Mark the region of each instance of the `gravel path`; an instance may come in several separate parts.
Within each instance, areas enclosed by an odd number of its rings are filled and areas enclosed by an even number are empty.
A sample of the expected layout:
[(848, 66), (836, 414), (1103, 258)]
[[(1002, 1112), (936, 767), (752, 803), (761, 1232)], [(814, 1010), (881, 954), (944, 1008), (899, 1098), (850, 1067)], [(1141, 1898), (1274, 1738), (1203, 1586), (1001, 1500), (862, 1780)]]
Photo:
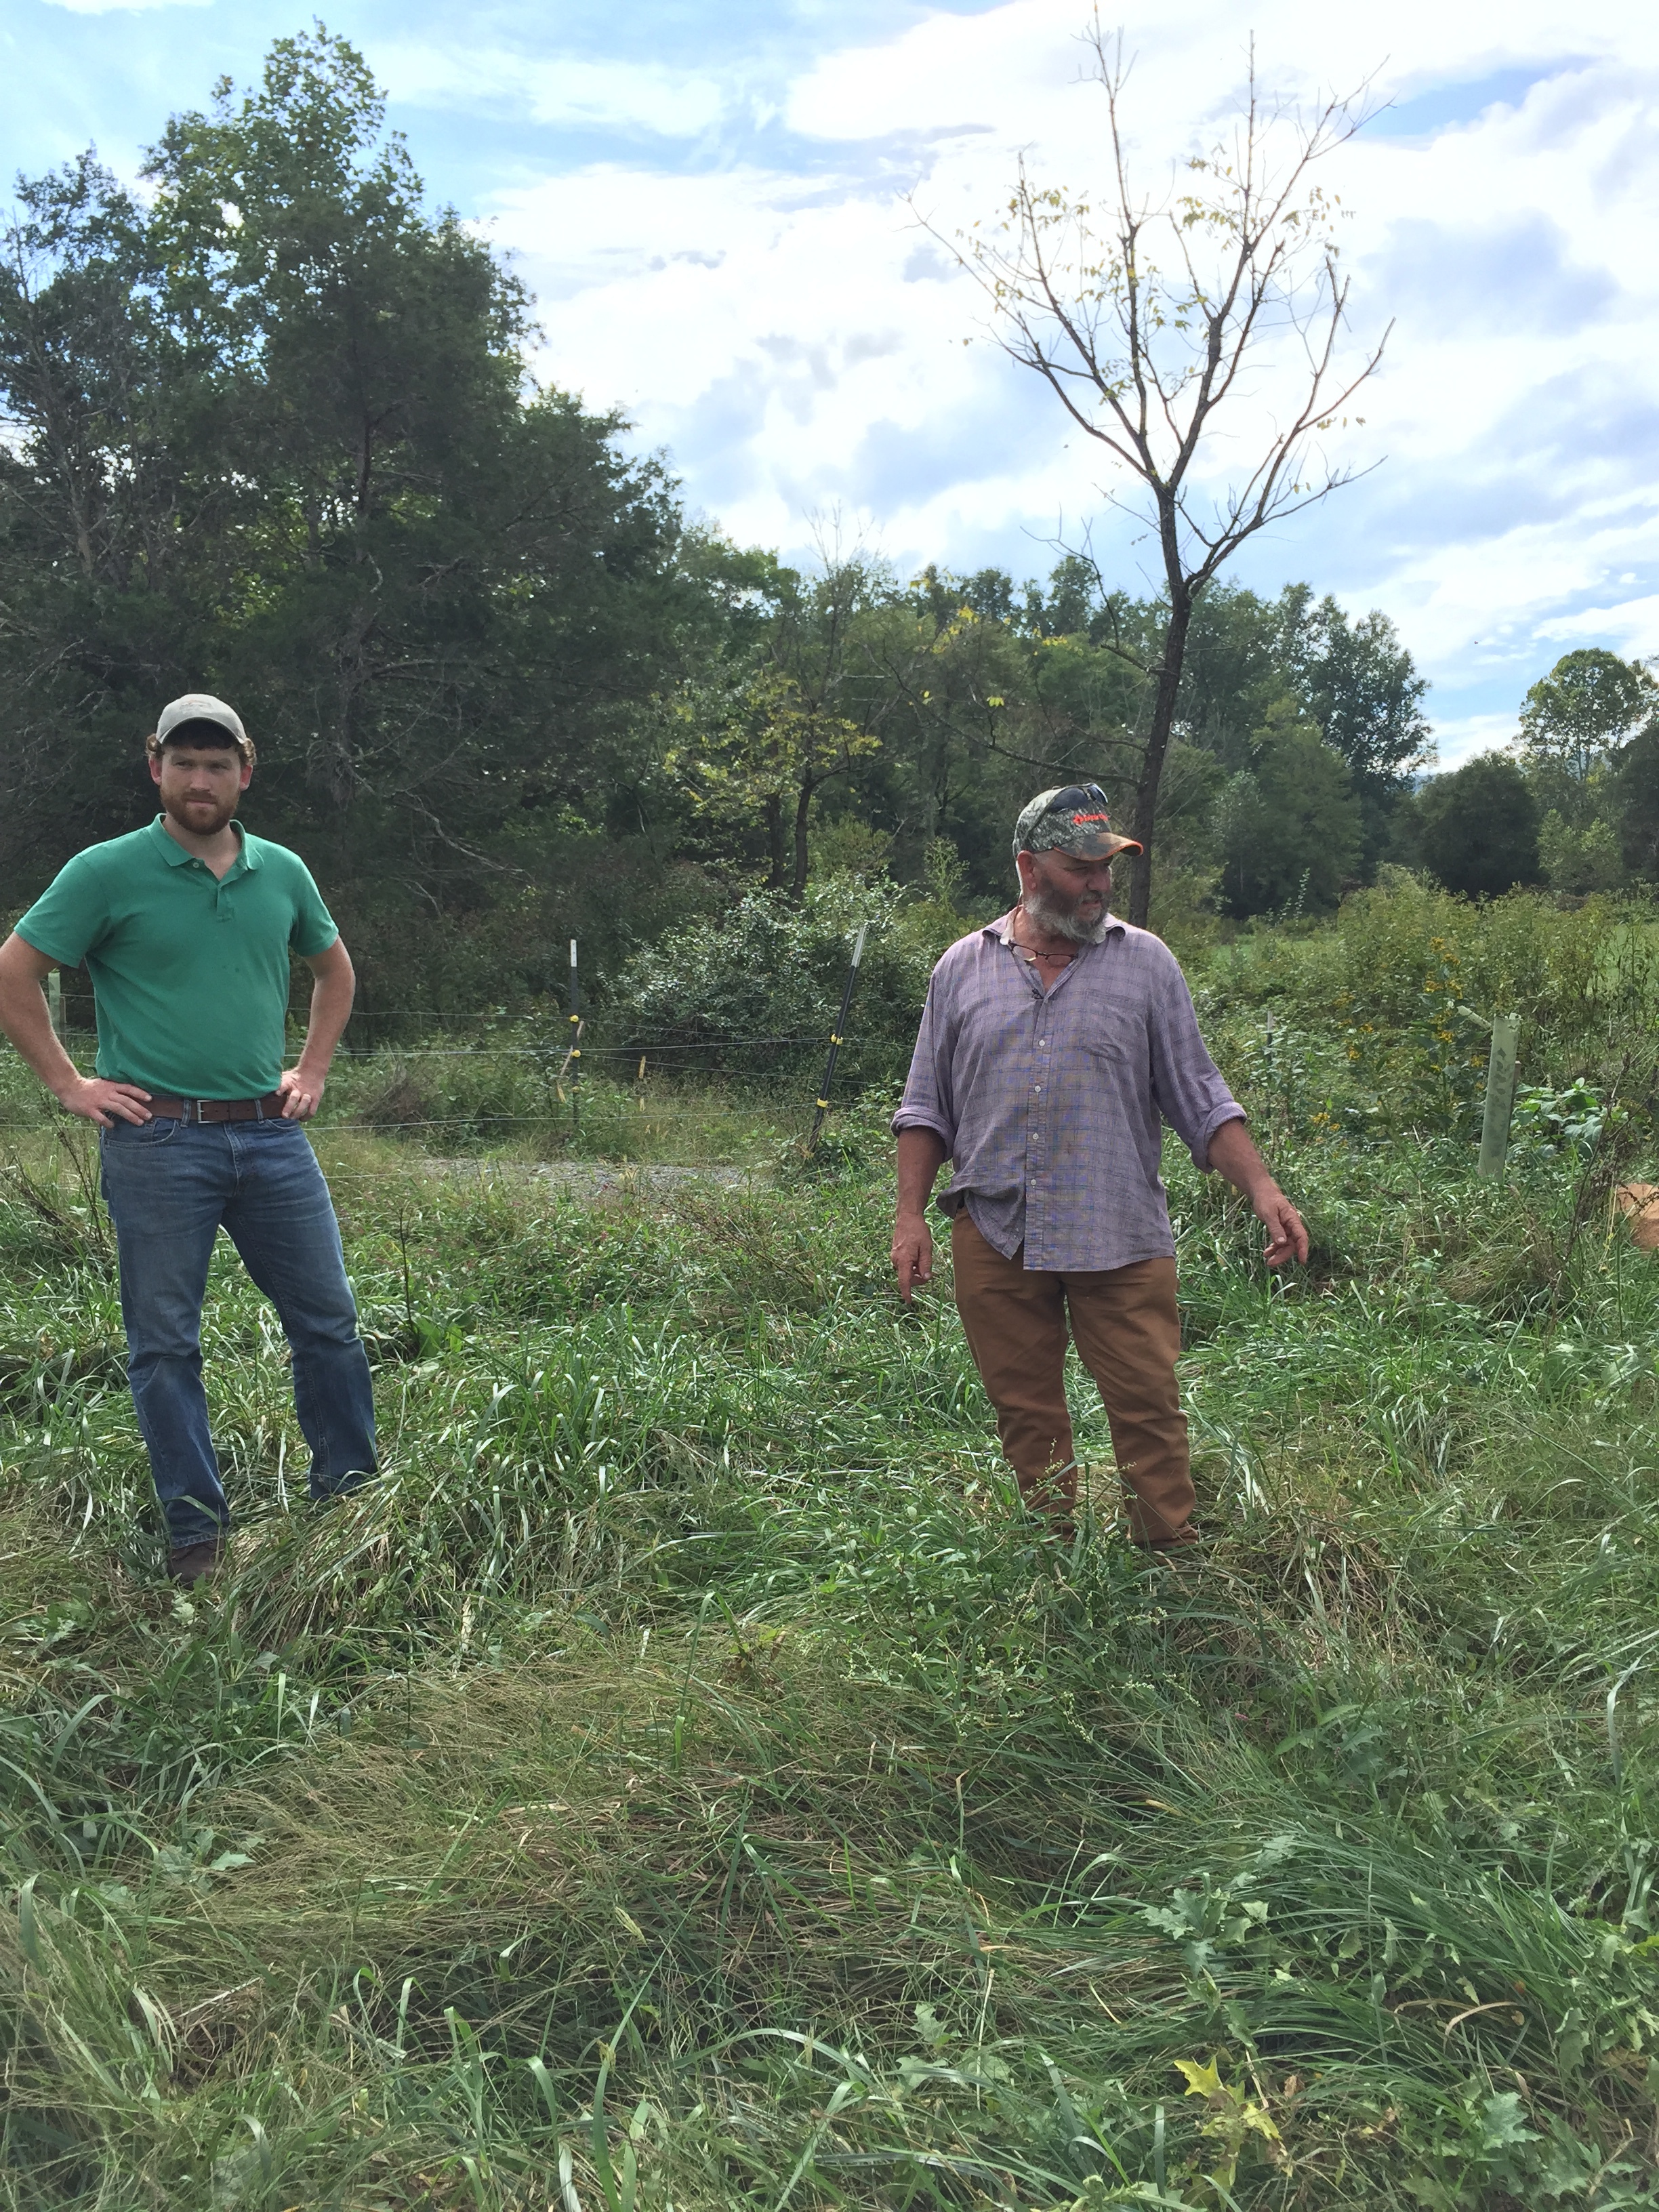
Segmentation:
[(483, 1182), (503, 1174), (550, 1181), (579, 1195), (592, 1196), (615, 1191), (667, 1190), (699, 1182), (730, 1189), (766, 1185), (771, 1178), (762, 1170), (736, 1166), (562, 1162), (543, 1164), (453, 1159), (428, 1163), (458, 1176), (473, 1176)]

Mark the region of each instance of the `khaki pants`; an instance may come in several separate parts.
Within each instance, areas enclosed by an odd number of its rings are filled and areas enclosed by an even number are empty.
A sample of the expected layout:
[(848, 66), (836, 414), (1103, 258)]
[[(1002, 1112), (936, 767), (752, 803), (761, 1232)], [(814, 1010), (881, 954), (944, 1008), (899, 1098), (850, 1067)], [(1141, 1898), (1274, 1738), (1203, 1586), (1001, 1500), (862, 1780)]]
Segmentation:
[(1131, 1522), (1138, 1540), (1158, 1546), (1194, 1540), (1190, 1518), (1194, 1504), (1186, 1420), (1180, 1407), (1174, 1367), (1180, 1346), (1174, 1260), (1152, 1259), (1114, 1270), (1054, 1273), (1027, 1272), (1019, 1254), (1006, 1259), (985, 1241), (964, 1207), (953, 1218), (951, 1240), (956, 1300), (973, 1358), (997, 1414), (1004, 1454), (1012, 1465), (1025, 1503), (1066, 1528), (1076, 1511), (1076, 1466), (1064, 1378), (1068, 1320), (1081, 1359), (1098, 1386), (1107, 1410), (1118, 1468), (1132, 1492)]

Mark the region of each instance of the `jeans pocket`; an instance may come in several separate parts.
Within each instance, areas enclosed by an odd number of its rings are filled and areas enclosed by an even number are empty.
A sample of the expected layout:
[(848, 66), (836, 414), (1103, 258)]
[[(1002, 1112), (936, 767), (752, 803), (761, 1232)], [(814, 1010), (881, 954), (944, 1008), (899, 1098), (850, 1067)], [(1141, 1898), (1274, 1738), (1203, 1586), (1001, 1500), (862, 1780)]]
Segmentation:
[(171, 1141), (184, 1124), (176, 1118), (156, 1116), (146, 1123), (136, 1124), (117, 1120), (107, 1128), (100, 1132), (100, 1150), (106, 1155), (112, 1152), (125, 1152), (138, 1150), (149, 1150)]

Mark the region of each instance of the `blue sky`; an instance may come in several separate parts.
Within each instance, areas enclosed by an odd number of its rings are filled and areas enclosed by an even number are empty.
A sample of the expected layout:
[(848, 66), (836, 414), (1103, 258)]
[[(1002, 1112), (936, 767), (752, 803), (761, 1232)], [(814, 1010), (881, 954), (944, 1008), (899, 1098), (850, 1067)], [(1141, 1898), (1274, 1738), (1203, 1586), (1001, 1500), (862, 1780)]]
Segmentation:
[[(977, 295), (918, 226), (918, 210), (951, 235), (998, 207), (1023, 151), (1043, 174), (1080, 185), (1099, 174), (1099, 92), (1078, 82), (1085, 0), (1000, 0), (928, 7), (896, 0), (648, 0), (633, 8), (349, 0), (325, 18), (366, 52), (430, 188), (510, 250), (540, 302), (543, 374), (630, 417), (636, 442), (667, 452), (693, 505), (740, 538), (805, 556), (828, 537), (869, 544), (908, 571), (925, 560), (1038, 574), (1085, 532), (1125, 583), (1141, 582), (1146, 550), (1104, 504), (1113, 481), (1087, 441), (1070, 444), (1052, 400), (984, 338)], [(1357, 343), (1394, 323), (1384, 366), (1339, 455), (1369, 475), (1252, 545), (1232, 573), (1264, 590), (1304, 576), (1357, 610), (1384, 606), (1429, 675), (1445, 762), (1507, 736), (1526, 685), (1576, 644), (1659, 654), (1659, 27), (1650, 8), (1397, 0), (1386, 16), (1303, 0), (1264, 0), (1253, 12), (1260, 77), (1295, 97), (1369, 78), (1386, 108), (1331, 171), (1353, 218), (1344, 236)], [(126, 173), (175, 108), (203, 104), (219, 75), (249, 81), (270, 40), (311, 19), (265, 0), (3, 0), (0, 93), (10, 167), (33, 173), (93, 143)], [(1151, 183), (1224, 118), (1243, 79), (1245, 26), (1229, 0), (1164, 0), (1124, 15), (1132, 125)]]

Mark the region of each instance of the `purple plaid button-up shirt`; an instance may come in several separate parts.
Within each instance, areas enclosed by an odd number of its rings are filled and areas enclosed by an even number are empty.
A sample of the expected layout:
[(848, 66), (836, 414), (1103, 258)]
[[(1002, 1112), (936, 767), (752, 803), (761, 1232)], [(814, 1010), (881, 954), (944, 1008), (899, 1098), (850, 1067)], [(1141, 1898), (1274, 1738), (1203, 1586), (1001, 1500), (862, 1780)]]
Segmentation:
[(1109, 1269), (1175, 1252), (1160, 1169), (1161, 1119), (1170, 1122), (1202, 1169), (1213, 1132), (1228, 1120), (1245, 1118), (1205, 1048), (1181, 967), (1159, 938), (1114, 919), (1102, 944), (1082, 947), (1045, 995), (1033, 969), (1011, 942), (1011, 914), (952, 945), (934, 969), (906, 1088), (892, 1127), (933, 1129), (945, 1143), (956, 1172), (939, 1203), (948, 1214), (965, 1205), (983, 1237), (1008, 1258), (1023, 1249), (1025, 1268), (1041, 1273)]

